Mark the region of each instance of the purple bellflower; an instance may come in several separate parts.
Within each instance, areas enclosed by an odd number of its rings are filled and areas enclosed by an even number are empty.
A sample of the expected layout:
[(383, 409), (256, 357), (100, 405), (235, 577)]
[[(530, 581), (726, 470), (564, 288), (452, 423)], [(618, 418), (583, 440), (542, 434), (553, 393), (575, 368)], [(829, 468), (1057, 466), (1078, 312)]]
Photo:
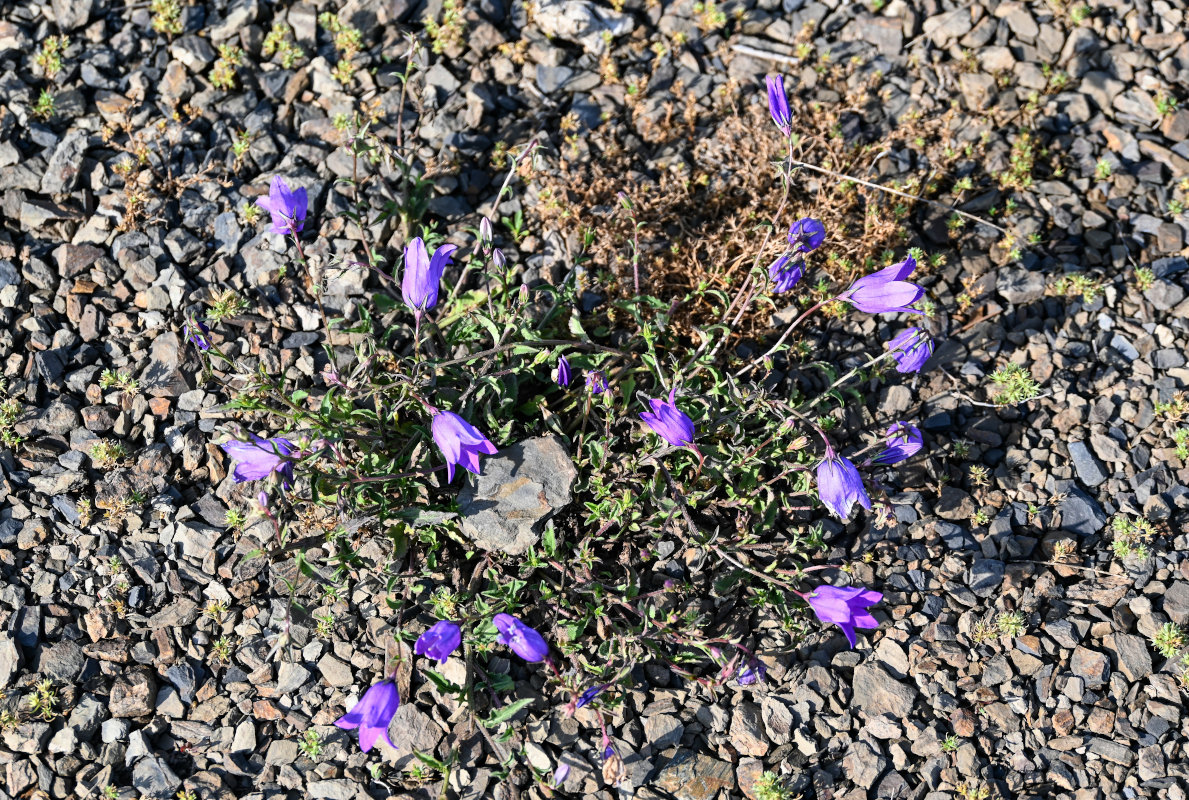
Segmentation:
[(251, 441), (245, 442), (234, 440), (220, 445), (226, 454), (236, 462), (233, 471), (233, 478), (236, 483), (267, 478), (270, 474), (275, 473), (279, 476), (285, 488), (291, 488), (294, 479), (293, 464), (288, 458), (296, 449), (292, 442), (282, 437), (264, 439), (253, 434), (249, 434)]
[(568, 387), (572, 377), (571, 365), (563, 355), (558, 357), (557, 376), (556, 380), (558, 385), (563, 388)]
[(768, 270), (769, 277), (774, 282), (774, 292), (781, 293), (791, 290), (804, 276), (804, 258), (799, 256), (793, 256), (788, 253), (784, 253), (771, 264)]
[(439, 620), (418, 638), (415, 644), (414, 651), (417, 655), (422, 655), (443, 662), (458, 648), (461, 642), (461, 631), (459, 625), (446, 620)]
[(763, 682), (766, 676), (767, 668), (759, 659), (752, 655), (745, 662), (741, 663), (736, 674), (739, 685), (752, 685), (758, 682)]
[(931, 337), (921, 328), (913, 327), (905, 330), (885, 344), (887, 349), (892, 352), (893, 356), (897, 363), (897, 371), (901, 373), (919, 372), (934, 352), (934, 343)]
[(491, 257), (493, 266), (499, 269), (503, 269), (507, 264), (506, 256), (500, 248), (494, 248)]
[(604, 374), (600, 371), (587, 372), (586, 379), (586, 385), (589, 392), (593, 394), (600, 394), (606, 390), (607, 386)]
[(404, 273), (402, 281), (402, 294), (404, 301), (419, 321), (422, 314), (437, 305), (440, 282), (444, 271), (450, 263), (457, 246), (450, 244), (444, 244), (438, 247), (431, 258), (428, 254), (424, 241), (417, 236), (406, 245), (404, 253)]
[(552, 788), (560, 788), (564, 783), (570, 774), (571, 768), (569, 764), (563, 762), (559, 762), (552, 779)]
[(209, 335), (209, 327), (201, 320), (194, 319), (186, 321), (183, 327), (183, 337), (196, 346), (199, 350), (208, 351), (211, 347), (211, 343)]
[(859, 587), (836, 587), (827, 585), (818, 587), (805, 598), (821, 621), (828, 624), (836, 624), (844, 633), (851, 647), (856, 645), (855, 628), (871, 629), (878, 628), (878, 621), (866, 610), (871, 606), (881, 601), (884, 597), (880, 592)]
[(456, 465), (460, 464), (467, 470), (476, 475), (480, 474), (479, 454), (495, 454), (498, 450), (488, 439), (473, 426), (457, 414), (447, 411), (440, 411), (433, 419), (431, 426), (432, 437), (447, 460), (448, 482), (453, 482)]
[(668, 402), (656, 399), (648, 399), (652, 412), (640, 412), (641, 419), (657, 434), (669, 444), (675, 447), (689, 447), (696, 450), (694, 443), (695, 427), (693, 421), (676, 407), (674, 400), (676, 387), (672, 387)]
[(791, 125), (791, 117), (783, 82), (783, 78), (780, 74), (766, 77), (769, 110), (773, 119), (777, 126), (786, 137), (790, 135)]
[(842, 520), (846, 520), (854, 503), (858, 503), (866, 509), (871, 509), (871, 501), (866, 492), (859, 472), (849, 460), (830, 451), (817, 468), (818, 491), (821, 501), (831, 512)]
[(613, 684), (610, 683), (590, 687), (583, 691), (575, 703), (575, 708), (582, 708), (590, 703), (600, 694)]
[(549, 656), (549, 646), (538, 632), (515, 617), (505, 613), (500, 613), (493, 617), (492, 622), (499, 632), (498, 642), (511, 648), (515, 653), (528, 662), (542, 662)]
[(825, 236), (825, 227), (819, 220), (807, 217), (794, 222), (790, 227), (788, 235), (788, 241), (794, 253), (807, 253), (818, 248), (823, 243)]
[(256, 205), (269, 212), (272, 220), (271, 232), (280, 235), (295, 235), (302, 231), (307, 214), (308, 206), (306, 189), (302, 187), (292, 191), (281, 176), (273, 176), (268, 197), (257, 198)]
[(396, 749), (388, 734), (388, 727), (400, 704), (399, 692), (393, 680), (385, 679), (371, 686), (357, 704), (333, 723), (338, 727), (347, 730), (358, 728), (361, 749), (365, 752), (369, 752), (381, 737), (391, 748)]
[(916, 267), (916, 260), (910, 255), (902, 261), (860, 278), (845, 292), (838, 299), (847, 301), (859, 310), (867, 313), (890, 313), (899, 312), (922, 313), (909, 307), (920, 300), (924, 293), (923, 287), (905, 280)]
[(887, 466), (901, 462), (913, 456), (923, 448), (923, 438), (919, 429), (910, 424), (897, 422), (889, 427), (886, 432), (887, 442), (885, 449), (872, 459), (873, 463)]

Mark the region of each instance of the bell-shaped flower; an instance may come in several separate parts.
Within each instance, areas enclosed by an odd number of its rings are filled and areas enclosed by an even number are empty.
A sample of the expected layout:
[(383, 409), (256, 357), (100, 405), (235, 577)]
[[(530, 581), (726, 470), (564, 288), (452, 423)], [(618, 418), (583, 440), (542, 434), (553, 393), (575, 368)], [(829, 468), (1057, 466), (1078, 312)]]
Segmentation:
[(783, 77), (779, 75), (774, 75), (766, 77), (769, 110), (774, 121), (785, 136), (789, 135), (791, 128), (791, 116), (783, 83)]
[(358, 728), (361, 749), (365, 752), (369, 751), (381, 737), (391, 748), (396, 749), (388, 734), (388, 727), (401, 702), (395, 682), (390, 679), (385, 679), (371, 686), (360, 700), (345, 714), (334, 722), (337, 727), (348, 730)]
[(270, 186), (269, 196), (256, 199), (256, 205), (269, 212), (271, 216), (272, 225), (270, 232), (281, 235), (295, 235), (302, 231), (307, 214), (308, 206), (306, 189), (302, 187), (292, 190), (281, 176), (274, 176)]
[(788, 234), (788, 241), (794, 253), (807, 253), (818, 248), (823, 243), (825, 236), (825, 227), (820, 221), (813, 218), (806, 217), (798, 220), (791, 225)]
[(591, 394), (600, 394), (607, 389), (606, 379), (604, 375), (601, 371), (591, 371), (586, 374), (586, 387)]
[(565, 356), (559, 356), (557, 366), (557, 374), (556, 381), (559, 386), (563, 388), (568, 387), (572, 377), (571, 366)]
[(878, 621), (866, 610), (883, 599), (882, 593), (861, 587), (847, 587), (819, 586), (805, 598), (820, 620), (828, 624), (835, 624), (843, 630), (851, 647), (856, 645), (855, 628), (872, 629), (878, 628)]
[(418, 655), (422, 655), (440, 662), (445, 661), (459, 646), (461, 642), (461, 628), (456, 624), (446, 620), (439, 620), (419, 637), (415, 643), (414, 652)]
[(804, 261), (802, 257), (786, 253), (778, 257), (770, 266), (767, 273), (774, 284), (774, 291), (779, 294), (790, 290), (801, 280), (804, 274)]
[(590, 703), (600, 694), (613, 684), (607, 683), (590, 687), (583, 691), (575, 703), (575, 708), (582, 708)]
[(695, 426), (692, 420), (677, 408), (674, 401), (676, 387), (672, 387), (668, 402), (656, 399), (648, 399), (652, 412), (640, 412), (641, 419), (656, 433), (669, 444), (675, 447), (694, 447)]
[(764, 681), (767, 671), (767, 667), (759, 659), (752, 655), (747, 658), (739, 667), (736, 674), (737, 681), (741, 685), (751, 685)]
[(901, 373), (919, 372), (934, 352), (934, 342), (927, 332), (917, 326), (905, 330), (886, 343), (886, 347), (892, 354), (897, 364), (896, 370)]
[(421, 237), (416, 237), (407, 244), (404, 251), (404, 273), (402, 281), (402, 294), (404, 301), (418, 319), (425, 311), (434, 307), (438, 301), (439, 287), (445, 268), (451, 263), (452, 255), (458, 248), (451, 244), (444, 244), (438, 247), (431, 258)]
[(495, 454), (498, 450), (488, 439), (473, 426), (457, 414), (447, 411), (441, 411), (432, 419), (431, 430), (434, 441), (442, 452), (447, 462), (448, 482), (452, 482), (456, 465), (461, 465), (467, 470), (476, 475), (480, 474), (479, 454)]
[(871, 501), (866, 492), (859, 472), (848, 459), (831, 453), (817, 467), (818, 490), (821, 501), (832, 513), (841, 519), (846, 520), (855, 502), (867, 509), (871, 509)]
[(545, 660), (549, 654), (549, 648), (543, 637), (535, 630), (525, 624), (517, 618), (505, 613), (495, 614), (492, 620), (493, 624), (499, 632), (498, 642), (509, 647), (520, 657), (529, 662), (539, 662)]
[(910, 255), (902, 261), (871, 274), (860, 278), (846, 291), (838, 299), (847, 301), (859, 310), (868, 313), (888, 313), (899, 312), (922, 313), (909, 307), (921, 299), (924, 293), (923, 287), (905, 280), (916, 267), (915, 259)]
[(887, 445), (871, 462), (887, 466), (901, 462), (913, 456), (923, 448), (923, 438), (919, 429), (911, 424), (897, 422), (889, 427), (886, 432)]
[(183, 326), (183, 338), (189, 341), (196, 346), (199, 350), (208, 351), (211, 347), (211, 343), (209, 335), (209, 327), (201, 320), (195, 319), (186, 321)]
[(249, 433), (250, 440), (246, 442), (233, 440), (220, 445), (226, 454), (234, 460), (233, 478), (236, 483), (267, 478), (271, 474), (276, 473), (280, 478), (285, 488), (290, 488), (294, 480), (293, 462), (288, 458), (296, 449), (292, 442), (282, 437), (267, 439)]

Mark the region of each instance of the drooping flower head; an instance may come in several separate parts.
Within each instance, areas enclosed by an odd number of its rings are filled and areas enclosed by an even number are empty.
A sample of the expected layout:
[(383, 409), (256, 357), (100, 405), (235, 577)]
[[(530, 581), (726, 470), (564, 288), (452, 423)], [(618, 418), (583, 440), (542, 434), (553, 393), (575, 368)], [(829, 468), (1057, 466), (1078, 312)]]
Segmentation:
[(824, 505), (837, 517), (846, 520), (854, 503), (858, 503), (866, 509), (871, 509), (871, 501), (866, 492), (859, 472), (848, 459), (829, 452), (817, 468), (817, 476), (819, 496)]
[(276, 473), (280, 478), (285, 488), (291, 488), (294, 479), (293, 464), (288, 458), (296, 449), (292, 442), (282, 437), (267, 439), (249, 433), (250, 441), (246, 442), (235, 440), (220, 445), (226, 454), (234, 460), (233, 478), (236, 483), (267, 478), (271, 474)]
[(208, 351), (211, 347), (211, 342), (209, 336), (209, 328), (202, 320), (194, 319), (193, 320), (187, 319), (183, 326), (183, 338), (195, 345), (199, 350)]
[(451, 262), (453, 253), (458, 247), (451, 244), (444, 244), (438, 247), (431, 258), (421, 237), (416, 237), (406, 245), (404, 253), (405, 264), (402, 282), (402, 294), (404, 301), (418, 319), (427, 310), (437, 305), (440, 282), (445, 269)]
[(396, 749), (388, 734), (388, 727), (400, 704), (399, 692), (393, 680), (385, 679), (371, 686), (360, 700), (345, 714), (334, 722), (337, 727), (348, 730), (358, 728), (361, 749), (365, 752), (369, 751), (381, 737), (391, 748)]
[(883, 465), (891, 465), (907, 459), (918, 452), (923, 448), (923, 438), (920, 430), (911, 424), (897, 422), (890, 426), (886, 432), (887, 445), (871, 462)]
[(446, 620), (439, 620), (419, 637), (415, 643), (414, 652), (418, 655), (423, 655), (441, 662), (446, 660), (459, 646), (461, 642), (461, 631), (459, 625)]
[(767, 667), (757, 658), (751, 654), (739, 667), (736, 674), (739, 685), (752, 685), (758, 682), (763, 682), (767, 672)]
[(559, 356), (557, 367), (557, 376), (556, 381), (559, 386), (563, 388), (568, 387), (572, 377), (571, 366), (565, 356)]
[(770, 266), (767, 273), (774, 284), (773, 290), (777, 293), (782, 293), (790, 290), (801, 280), (804, 274), (804, 259), (801, 255), (794, 256), (787, 253), (780, 255)]
[(559, 762), (553, 776), (551, 784), (553, 788), (560, 788), (564, 783), (570, 774), (571, 768), (569, 764), (563, 762)]
[(675, 406), (675, 385), (671, 390), (668, 401), (656, 399), (648, 399), (652, 412), (640, 412), (641, 419), (656, 433), (669, 444), (675, 447), (694, 447), (695, 426), (692, 420)]
[(591, 371), (586, 374), (586, 386), (589, 392), (593, 394), (599, 394), (607, 390), (607, 386), (604, 374), (600, 371)]
[(813, 218), (806, 217), (798, 220), (791, 225), (788, 234), (788, 241), (794, 253), (807, 253), (818, 248), (823, 243), (825, 236), (825, 227), (820, 221)]
[(432, 437), (447, 461), (448, 482), (452, 482), (456, 465), (461, 465), (467, 470), (476, 475), (480, 474), (479, 454), (495, 454), (498, 450), (488, 439), (473, 426), (457, 414), (447, 411), (440, 411), (433, 419), (431, 426)]
[(860, 278), (838, 298), (850, 303), (857, 309), (866, 313), (890, 313), (899, 312), (922, 313), (909, 307), (921, 299), (924, 293), (923, 287), (905, 280), (915, 268), (917, 262), (910, 254), (902, 261)]
[(771, 75), (766, 77), (769, 110), (772, 117), (777, 126), (786, 137), (790, 134), (791, 126), (791, 116), (783, 83), (783, 77), (779, 75)]
[(901, 373), (919, 372), (934, 352), (934, 342), (927, 332), (917, 326), (905, 330), (886, 343), (886, 347), (892, 354), (897, 364), (896, 370)]
[(509, 647), (520, 657), (529, 662), (539, 662), (545, 660), (549, 654), (549, 648), (543, 637), (536, 631), (514, 616), (505, 613), (495, 614), (492, 620), (493, 624), (499, 632), (498, 642)]
[(821, 621), (828, 624), (835, 624), (842, 629), (851, 647), (856, 645), (855, 628), (872, 629), (878, 628), (878, 621), (866, 610), (883, 599), (882, 593), (861, 587), (847, 587), (819, 586), (805, 598)]
[(270, 186), (269, 196), (256, 199), (256, 205), (270, 212), (272, 224), (270, 232), (280, 235), (295, 235), (302, 231), (307, 214), (308, 205), (306, 189), (302, 187), (292, 190), (281, 176), (274, 176)]
[(600, 694), (613, 684), (610, 683), (590, 687), (583, 691), (575, 703), (575, 708), (582, 708), (590, 703)]
[(806, 217), (798, 220), (790, 226), (788, 234), (790, 249), (777, 258), (769, 267), (768, 272), (776, 293), (783, 293), (794, 287), (803, 277), (805, 268), (804, 255), (820, 246), (825, 239), (825, 229), (821, 222), (815, 219)]

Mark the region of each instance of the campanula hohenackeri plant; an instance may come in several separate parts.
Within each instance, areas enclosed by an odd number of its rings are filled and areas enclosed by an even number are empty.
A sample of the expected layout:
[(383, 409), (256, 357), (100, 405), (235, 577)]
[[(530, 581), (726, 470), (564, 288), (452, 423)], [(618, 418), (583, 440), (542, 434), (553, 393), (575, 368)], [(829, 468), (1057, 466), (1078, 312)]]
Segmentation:
[(334, 722), (337, 727), (348, 730), (359, 728), (360, 748), (365, 752), (369, 752), (381, 737), (391, 748), (396, 749), (388, 734), (388, 728), (393, 717), (399, 708), (401, 701), (395, 682), (391, 678), (382, 680), (371, 686), (360, 700), (346, 713)]
[(837, 587), (824, 585), (803, 596), (821, 621), (828, 624), (834, 624), (841, 628), (852, 648), (856, 645), (855, 628), (872, 629), (878, 628), (878, 622), (866, 610), (883, 599), (882, 593), (861, 587)]
[(453, 481), (456, 466), (460, 465), (465, 469), (476, 475), (480, 474), (479, 454), (494, 454), (499, 451), (481, 432), (457, 414), (447, 411), (441, 411), (435, 415), (431, 424), (432, 437), (447, 461), (448, 483)]
[(892, 355), (897, 364), (896, 370), (901, 373), (908, 373), (919, 372), (934, 352), (934, 344), (932, 338), (923, 329), (916, 327), (910, 327), (886, 343), (886, 348)]
[(308, 208), (306, 188), (302, 187), (292, 191), (282, 176), (275, 176), (272, 180), (268, 197), (257, 198), (256, 205), (269, 212), (271, 216), (272, 226), (270, 230), (273, 234), (295, 236), (303, 230)]
[[(786, 250), (764, 271), (758, 255), (742, 287), (727, 281), (703, 302), (723, 302), (722, 324), (694, 331), (705, 340), (688, 360), (689, 325), (671, 324), (682, 298), (652, 296), (633, 260), (634, 295), (611, 297), (596, 269), (584, 273), (608, 310), (589, 313), (579, 281), (548, 283), (525, 278), (495, 244), (492, 217), (499, 219), (503, 188), (466, 249), (444, 243), (431, 253), (422, 237), (365, 245), (368, 268), (387, 279), (386, 252), (404, 246), (401, 294), (416, 327), (411, 348), (400, 338), (407, 315), (386, 295), (375, 298), (376, 313), (349, 320), (321, 315), (326, 337), (323, 396), (290, 385), (253, 363), (245, 369), (211, 341), (207, 325), (193, 316), (182, 331), (204, 361), (232, 362), (241, 374), (260, 374), (238, 410), (260, 411), (257, 399), (273, 391), (292, 430), (316, 431), (298, 447), (283, 437), (226, 442), (236, 482), (277, 477), (290, 490), (297, 465), (310, 472), (310, 481), (273, 508), (265, 491), (258, 496), (259, 511), (275, 525), (282, 546), (269, 555), (289, 552), (278, 515), (304, 501), (379, 520), (389, 530), (397, 518), (418, 523), (396, 527), (396, 536), (408, 537), (408, 529), (442, 525), (421, 515), (458, 511), (447, 491), (458, 466), (479, 475), (481, 455), (495, 455), (497, 447), (471, 421), (435, 405), (453, 405), (502, 442), (538, 434), (542, 421), (569, 446), (583, 480), (569, 525), (596, 527), (600, 547), (614, 557), (615, 546), (675, 525), (686, 527), (692, 540), (714, 543), (726, 560), (738, 537), (705, 529), (706, 507), (728, 497), (759, 538), (790, 521), (784, 511), (809, 512), (813, 503), (766, 514), (774, 500), (754, 487), (813, 496), (814, 488), (786, 477), (816, 463), (816, 493), (829, 513), (846, 520), (856, 506), (887, 508), (882, 485), (863, 471), (895, 465), (924, 450), (923, 436), (909, 421), (894, 423), (858, 467), (826, 442), (824, 456), (788, 454), (808, 447), (810, 429), (826, 433), (803, 413), (860, 370), (845, 375), (816, 397), (805, 399), (795, 350), (776, 368), (787, 334), (816, 309), (838, 299), (865, 313), (914, 312), (925, 291), (909, 279), (917, 264), (913, 256), (859, 279), (832, 298), (817, 288), (795, 304), (808, 307), (768, 353), (753, 357), (734, 345), (735, 324), (760, 292), (789, 292), (806, 280), (806, 256), (826, 243), (826, 227), (813, 216), (789, 225)], [(413, 653), (442, 663), (458, 652), (466, 635), (482, 633), (467, 659), (485, 657), (495, 628), (496, 641), (529, 663), (546, 662), (546, 696), (558, 686), (568, 692), (567, 712), (601, 724), (605, 781), (615, 784), (626, 770), (610, 740), (600, 694), (631, 675), (625, 663), (613, 663), (593, 679), (579, 657), (565, 665), (583, 633), (558, 634), (558, 656), (545, 637), (572, 627), (573, 598), (560, 589), (547, 600), (520, 576), (507, 582), (509, 564), (486, 561), (468, 584), (443, 586), (430, 602), (436, 622), (415, 641)], [(647, 657), (665, 660), (676, 650), (696, 650), (719, 669), (713, 685), (753, 686), (765, 680), (768, 668), (742, 641), (731, 642), (743, 660), (727, 659), (698, 623), (679, 614)], [(877, 590), (822, 586), (799, 594), (823, 623), (839, 625), (853, 648), (856, 628), (877, 627), (867, 608), (883, 599)], [(614, 644), (610, 652), (629, 652), (640, 633), (632, 614), (651, 620), (657, 595), (696, 592), (686, 575), (665, 575), (662, 589), (623, 595), (620, 608), (599, 623), (599, 634)], [(371, 686), (335, 726), (358, 730), (364, 752), (383, 739), (401, 700), (392, 676)], [(308, 210), (305, 188), (294, 190), (278, 175), (258, 204), (272, 214), (272, 232), (292, 235), (299, 260), (307, 265), (300, 238)], [(573, 576), (559, 535), (531, 550), (535, 570), (562, 572), (564, 590), (577, 583), (604, 592), (600, 551)], [(898, 372), (917, 372), (933, 352), (933, 342), (921, 328), (910, 328), (889, 341), (880, 359), (895, 359)], [(638, 446), (629, 409), (633, 396), (648, 400), (640, 419), (667, 444), (697, 454), (697, 471), (681, 451), (662, 464)], [(791, 144), (784, 179), (792, 175), (792, 122), (783, 79), (773, 75), (766, 80), (770, 115)], [(735, 379), (761, 364), (789, 386), (740, 381), (726, 393), (719, 378), (742, 357), (749, 365)], [(556, 601), (565, 612), (544, 635), (508, 612)], [(780, 558), (797, 566), (814, 558), (813, 545), (748, 555), (762, 564), (761, 581)], [(542, 367), (557, 352), (554, 380), (563, 389), (575, 384), (574, 368), (563, 352), (573, 355), (585, 376), (587, 395), (551, 391)], [(418, 420), (426, 409), (432, 416), (429, 433), (446, 462), (446, 484), (424, 482), (424, 476), (441, 468)], [(682, 386), (711, 412), (698, 425), (676, 405), (676, 386)], [(408, 549), (410, 556), (446, 557), (434, 530)], [(377, 221), (362, 202), (352, 219), (366, 234)], [(467, 704), (472, 690), (444, 680), (437, 686)], [(421, 320), (442, 303), (438, 324), (422, 338)], [(442, 290), (443, 273), (458, 258), (459, 278)], [(695, 443), (698, 436), (715, 447), (708, 462)], [(422, 222), (426, 239), (440, 241), (430, 222)], [(775, 237), (784, 225), (778, 217), (767, 231)], [(562, 764), (552, 782), (559, 785), (569, 766)], [(507, 725), (508, 713), (485, 724)], [(712, 480), (698, 480), (707, 462)]]
[(267, 478), (271, 474), (276, 473), (285, 488), (291, 488), (294, 479), (293, 462), (288, 458), (296, 449), (292, 442), (287, 439), (280, 437), (265, 439), (249, 433), (250, 441), (234, 440), (227, 442), (220, 446), (235, 463), (232, 475), (236, 483)]

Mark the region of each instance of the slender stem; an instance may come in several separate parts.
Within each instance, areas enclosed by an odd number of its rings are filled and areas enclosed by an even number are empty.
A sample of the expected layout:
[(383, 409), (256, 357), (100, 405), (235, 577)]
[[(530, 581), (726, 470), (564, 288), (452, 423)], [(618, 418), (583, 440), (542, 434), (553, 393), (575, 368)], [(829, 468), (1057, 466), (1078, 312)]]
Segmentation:
[(778, 350), (799, 324), (814, 312), (836, 298), (830, 298), (819, 302), (809, 308), (793, 321), (774, 345), (769, 350), (735, 373), (734, 377), (738, 379), (749, 372)]
[(896, 351), (887, 351), (870, 359), (865, 363), (852, 369), (847, 373), (836, 380), (821, 393), (805, 406), (806, 411), (810, 410), (827, 397), (829, 393), (855, 375), (863, 370), (867, 369), (880, 361), (888, 359), (894, 355)]
[(995, 224), (951, 206), (925, 198), (858, 178), (853, 176), (804, 162), (793, 160), (792, 163), (796, 166), (838, 178), (911, 200), (921, 202), (939, 209), (951, 212), (980, 224), (996, 230), (1005, 235), (1009, 235), (1009, 231)]
[(328, 347), (332, 344), (330, 327), (321, 298), (321, 285), (314, 289), (314, 283), (309, 263), (306, 257), (297, 232), (292, 230), (292, 235), (300, 261), (305, 270), (309, 291), (315, 298), (326, 335), (326, 343)]

